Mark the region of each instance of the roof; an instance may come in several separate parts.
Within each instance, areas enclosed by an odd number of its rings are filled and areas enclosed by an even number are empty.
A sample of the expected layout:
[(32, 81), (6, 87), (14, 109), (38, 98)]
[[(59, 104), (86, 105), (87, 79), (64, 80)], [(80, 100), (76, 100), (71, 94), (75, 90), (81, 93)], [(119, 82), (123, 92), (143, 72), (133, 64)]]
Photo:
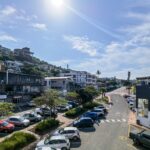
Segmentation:
[(144, 130), (144, 134), (149, 135), (150, 137), (150, 130), (146, 130), (145, 132)]
[(68, 79), (72, 79), (69, 77), (45, 77), (45, 80), (59, 80)]
[(77, 128), (75, 127), (65, 127), (64, 130), (77, 130)]
[(137, 80), (141, 80), (150, 79), (150, 76), (146, 76), (148, 77), (137, 77)]
[(65, 136), (59, 135), (55, 136), (53, 136), (49, 139), (52, 140), (63, 139), (63, 140), (66, 139)]
[(12, 117), (8, 117), (11, 118), (21, 118), (21, 116), (10, 116)]

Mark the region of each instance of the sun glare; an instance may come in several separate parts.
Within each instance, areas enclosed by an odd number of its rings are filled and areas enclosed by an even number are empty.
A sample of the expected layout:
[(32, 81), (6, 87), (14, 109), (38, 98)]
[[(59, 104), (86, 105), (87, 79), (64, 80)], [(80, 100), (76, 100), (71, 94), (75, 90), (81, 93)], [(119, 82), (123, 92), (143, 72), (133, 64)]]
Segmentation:
[(63, 0), (51, 0), (51, 4), (55, 7), (57, 8), (61, 8), (63, 6), (64, 2)]

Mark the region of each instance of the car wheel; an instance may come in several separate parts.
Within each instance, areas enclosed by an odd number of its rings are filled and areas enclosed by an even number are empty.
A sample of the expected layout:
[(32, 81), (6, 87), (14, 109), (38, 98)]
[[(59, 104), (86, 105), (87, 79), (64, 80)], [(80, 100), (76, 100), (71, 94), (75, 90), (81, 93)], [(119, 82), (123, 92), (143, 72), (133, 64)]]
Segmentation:
[(76, 136), (74, 136), (73, 139), (74, 141), (78, 141), (76, 140), (80, 139)]
[(135, 137), (133, 140), (134, 144), (138, 146), (139, 144), (140, 146), (140, 143)]
[(140, 120), (138, 120), (136, 121), (138, 125), (141, 125)]
[(68, 148), (64, 147), (60, 150), (68, 150), (66, 149)]

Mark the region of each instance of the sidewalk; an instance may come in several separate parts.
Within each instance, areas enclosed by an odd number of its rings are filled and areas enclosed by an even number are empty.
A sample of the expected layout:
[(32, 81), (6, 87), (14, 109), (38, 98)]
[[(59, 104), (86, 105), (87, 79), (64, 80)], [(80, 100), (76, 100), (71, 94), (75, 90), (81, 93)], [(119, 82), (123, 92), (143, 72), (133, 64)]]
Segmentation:
[(136, 124), (136, 113), (131, 111), (130, 111), (128, 119), (128, 124)]

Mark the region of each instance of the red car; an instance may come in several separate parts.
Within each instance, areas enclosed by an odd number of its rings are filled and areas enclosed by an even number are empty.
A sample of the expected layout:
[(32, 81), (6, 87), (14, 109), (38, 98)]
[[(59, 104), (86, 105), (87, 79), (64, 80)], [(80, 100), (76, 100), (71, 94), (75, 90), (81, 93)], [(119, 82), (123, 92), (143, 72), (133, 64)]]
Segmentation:
[(8, 122), (4, 120), (0, 120), (0, 132), (13, 132), (15, 127), (13, 124), (9, 123)]

